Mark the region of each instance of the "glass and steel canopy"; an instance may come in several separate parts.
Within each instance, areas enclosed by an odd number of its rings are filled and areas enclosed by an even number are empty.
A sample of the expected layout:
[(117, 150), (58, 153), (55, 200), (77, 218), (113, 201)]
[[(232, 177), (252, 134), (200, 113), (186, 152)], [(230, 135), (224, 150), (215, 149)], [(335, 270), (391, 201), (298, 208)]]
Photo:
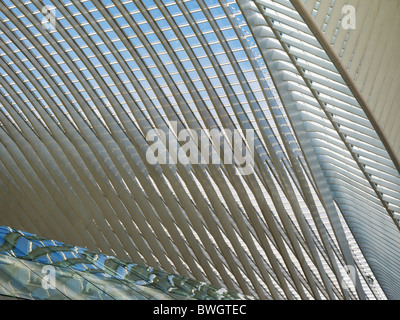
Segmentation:
[[(396, 272), (400, 259), (399, 247), (400, 175), (384, 143), (338, 68), (290, 1), (207, 0), (203, 1), (45, 1), (1, 0), (0, 12), (0, 224), (160, 270), (260, 299), (376, 299), (400, 297), (400, 279)], [(167, 147), (167, 163), (149, 161), (148, 155), (154, 146), (155, 131), (163, 136), (156, 142)], [(203, 160), (212, 154), (220, 161), (197, 161), (179, 150), (192, 140)], [(236, 132), (240, 139), (230, 139), (228, 132)], [(212, 132), (220, 132), (218, 141), (212, 138)], [(226, 162), (225, 154), (230, 154), (234, 161)], [(251, 170), (244, 173), (238, 162)], [(203, 131), (207, 134), (203, 140), (198, 139)]]
[(205, 283), (185, 278), (148, 267), (120, 260), (116, 258), (82, 248), (39, 237), (28, 233), (6, 227), (0, 227), (0, 295), (16, 298), (27, 299), (70, 300), (191, 300), (237, 300), (254, 299), (223, 289), (213, 287)]

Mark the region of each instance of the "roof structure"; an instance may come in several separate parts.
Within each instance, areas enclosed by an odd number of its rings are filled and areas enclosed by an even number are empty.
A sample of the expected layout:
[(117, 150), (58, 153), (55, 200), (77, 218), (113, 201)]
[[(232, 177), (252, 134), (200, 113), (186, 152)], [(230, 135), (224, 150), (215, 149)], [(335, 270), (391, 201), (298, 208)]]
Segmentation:
[(185, 278), (148, 267), (139, 265), (79, 247), (69, 245), (6, 227), (0, 227), (0, 296), (25, 299), (72, 300), (212, 300), (245, 300), (254, 299), (234, 292), (230, 292), (222, 288), (216, 288), (205, 283)]
[[(400, 299), (399, 253), (400, 182), (395, 119), (380, 114), (396, 113), (396, 64), (392, 68), (398, 41), (390, 41), (396, 34), (380, 23), (385, 15), (397, 10), (399, 5), (392, 1), (364, 1), (212, 0), (77, 1), (0, 0), (0, 225), (52, 239), (195, 281), (260, 299)], [(371, 34), (371, 46), (365, 29), (359, 29), (371, 8), (375, 10), (372, 16), (382, 28)], [(386, 34), (384, 50), (372, 46), (382, 32)], [(357, 24), (342, 24), (352, 13), (355, 9)], [(374, 73), (382, 86), (374, 87)], [(385, 96), (391, 103), (380, 103)]]

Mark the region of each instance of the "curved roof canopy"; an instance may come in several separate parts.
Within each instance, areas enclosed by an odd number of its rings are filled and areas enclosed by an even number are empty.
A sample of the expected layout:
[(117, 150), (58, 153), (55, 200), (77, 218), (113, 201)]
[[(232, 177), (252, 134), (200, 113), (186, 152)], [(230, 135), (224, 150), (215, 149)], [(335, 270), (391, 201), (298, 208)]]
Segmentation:
[(185, 278), (148, 267), (125, 261), (83, 248), (69, 245), (56, 241), (47, 239), (7, 227), (0, 227), (0, 295), (25, 299), (80, 300), (86, 299), (91, 300), (190, 300), (194, 299), (203, 300), (244, 300), (253, 298), (208, 285), (206, 283)]
[[(77, 1), (1, 0), (0, 25), (0, 224), (152, 267), (261, 299), (400, 299), (399, 253), (400, 177), (395, 156), (368, 107), (368, 102), (357, 88), (321, 29), (345, 37), (340, 22), (346, 13), (337, 14), (341, 1), (305, 1), (230, 0), (180, 1), (167, 0)], [(319, 28), (313, 17), (316, 10), (330, 11), (328, 30)]]

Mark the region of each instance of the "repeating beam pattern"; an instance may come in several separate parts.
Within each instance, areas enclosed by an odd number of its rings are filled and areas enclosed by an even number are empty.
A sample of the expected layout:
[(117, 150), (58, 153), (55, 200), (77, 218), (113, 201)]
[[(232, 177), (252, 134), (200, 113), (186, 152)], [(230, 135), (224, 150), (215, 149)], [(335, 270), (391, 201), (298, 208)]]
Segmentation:
[[(392, 271), (397, 262), (398, 231), (394, 214), (398, 207), (398, 199), (390, 193), (397, 190), (399, 177), (380, 141), (371, 129), (366, 118), (332, 64), (288, 1), (160, 1), (37, 1), (0, 0), (0, 196), (1, 224), (107, 254), (262, 299), (377, 299), (397, 296), (396, 278), (386, 278), (386, 270)], [(206, 142), (221, 159), (216, 163), (151, 163), (147, 156), (153, 142), (147, 138), (156, 129), (165, 132), (164, 146), (183, 147), (185, 143), (178, 134), (188, 128), (193, 142), (200, 132), (223, 129), (240, 133), (240, 141), (232, 141), (224, 134), (217, 142), (208, 136)], [(251, 174), (242, 174), (236, 163), (240, 157), (235, 152), (238, 145), (253, 159)], [(206, 159), (208, 154), (198, 143), (196, 150)], [(234, 163), (223, 162), (227, 153), (234, 155)], [(254, 132), (254, 139), (247, 140), (247, 132)], [(358, 126), (356, 131), (348, 122)]]
[[(295, 130), (298, 134), (306, 134), (299, 141), (305, 151), (310, 148), (314, 151), (308, 156), (308, 160), (319, 164), (327, 181), (330, 192), (338, 203), (356, 238), (373, 270), (387, 270), (380, 276), (379, 281), (388, 285), (393, 290), (390, 297), (396, 297), (398, 293), (393, 281), (396, 281), (396, 265), (399, 258), (397, 248), (399, 241), (399, 225), (398, 221), (399, 203), (398, 193), (400, 184), (400, 177), (395, 165), (367, 116), (321, 45), (289, 1), (255, 1), (244, 15), (251, 25), (256, 38), (267, 62), (272, 77), (280, 80), (281, 95), (285, 106), (292, 109), (287, 113), (294, 124), (298, 124)], [(317, 166), (312, 165), (314, 175), (318, 172)], [(325, 179), (317, 179), (318, 184)], [(315, 153), (318, 160), (313, 159)], [(354, 200), (354, 192), (358, 196)]]
[[(393, 0), (381, 0), (377, 1), (365, 0), (335, 1), (331, 2), (327, 1), (305, 0), (304, 5), (304, 10), (315, 22), (315, 26), (320, 29), (331, 48), (366, 102), (366, 110), (387, 142), (388, 148), (391, 152), (399, 167), (400, 152), (399, 125), (400, 114), (398, 106), (400, 81), (399, 77), (400, 65), (397, 58), (400, 51), (400, 43), (398, 35), (400, 28), (400, 2)], [(346, 29), (337, 24), (337, 19), (346, 16), (350, 12), (342, 9), (345, 5), (353, 8), (355, 25)]]

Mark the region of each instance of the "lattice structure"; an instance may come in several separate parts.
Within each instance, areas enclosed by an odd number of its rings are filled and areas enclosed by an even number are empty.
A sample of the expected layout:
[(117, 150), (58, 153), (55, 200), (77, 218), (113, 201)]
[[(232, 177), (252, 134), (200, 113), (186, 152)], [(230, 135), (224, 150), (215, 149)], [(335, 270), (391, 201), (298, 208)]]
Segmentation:
[(104, 300), (152, 300), (156, 299), (165, 300), (184, 300), (188, 299), (209, 300), (243, 300), (251, 298), (197, 281), (191, 279), (187, 279), (148, 267), (120, 260), (116, 258), (82, 248), (39, 237), (35, 235), (5, 227), (0, 227), (0, 294), (5, 296), (29, 299), (49, 299), (64, 300), (75, 299)]
[[(214, 1), (147, 1), (19, 1), (1, 0), (0, 17), (0, 224), (105, 254), (260, 299), (375, 299), (399, 297), (400, 280), (395, 271), (400, 262), (398, 224), (400, 175), (381, 138), (340, 71), (297, 9), (288, 0), (268, 1)], [(208, 135), (204, 141), (219, 161), (194, 161), (152, 162), (147, 158), (155, 143), (149, 137), (156, 129), (166, 134), (156, 142), (168, 147), (168, 156), (176, 160), (175, 150), (184, 147), (187, 139), (197, 142), (200, 132), (220, 131), (219, 140)], [(249, 156), (251, 171), (244, 174), (239, 164), (244, 154)], [(194, 144), (204, 160), (209, 160), (210, 152)], [(239, 134), (240, 140), (229, 139), (227, 131)], [(227, 154), (233, 155), (234, 162), (225, 162)], [(187, 152), (181, 159), (191, 160)], [(184, 140), (179, 135), (189, 131)], [(249, 141), (247, 132), (254, 133)]]

